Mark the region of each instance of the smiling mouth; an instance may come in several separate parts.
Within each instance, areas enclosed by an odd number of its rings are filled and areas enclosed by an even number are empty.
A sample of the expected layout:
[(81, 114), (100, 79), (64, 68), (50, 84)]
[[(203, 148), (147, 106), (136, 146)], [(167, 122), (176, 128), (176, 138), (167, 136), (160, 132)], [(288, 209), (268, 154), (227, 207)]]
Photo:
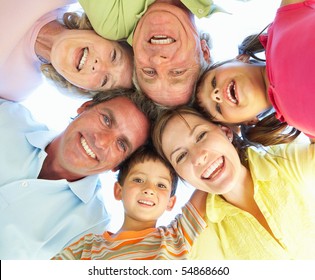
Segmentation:
[(163, 35), (156, 35), (152, 37), (151, 37), (149, 41), (151, 44), (156, 45), (166, 45), (171, 44), (177, 41), (174, 38)]
[(80, 140), (80, 141), (83, 148), (87, 154), (89, 156), (94, 159), (96, 159), (96, 155), (95, 154), (88, 145), (86, 141), (82, 136)]
[(143, 205), (150, 206), (155, 206), (155, 203), (151, 201), (145, 200), (138, 200), (138, 203)]
[(77, 70), (80, 71), (83, 67), (85, 64), (88, 54), (88, 48), (84, 48), (82, 52), (81, 50), (81, 57), (77, 66)]
[(224, 157), (220, 157), (214, 162), (204, 171), (202, 175), (201, 174), (202, 179), (214, 179), (222, 170), (224, 166)]
[(239, 102), (237, 98), (235, 88), (236, 90), (236, 85), (234, 81), (231, 81), (228, 86), (227, 89), (227, 97), (232, 103), (236, 104), (240, 103)]

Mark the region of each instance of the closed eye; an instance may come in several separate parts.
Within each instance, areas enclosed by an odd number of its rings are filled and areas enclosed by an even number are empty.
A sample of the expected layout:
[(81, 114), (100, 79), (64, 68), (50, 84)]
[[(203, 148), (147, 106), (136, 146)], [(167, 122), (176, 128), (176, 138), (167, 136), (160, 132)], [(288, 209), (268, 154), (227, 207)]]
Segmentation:
[(178, 164), (179, 163), (184, 159), (187, 154), (187, 152), (182, 152), (184, 153), (180, 153), (176, 159), (176, 163)]
[(219, 103), (216, 103), (216, 104), (215, 108), (218, 113), (222, 114), (221, 109)]
[(114, 62), (116, 60), (117, 54), (116, 50), (114, 49), (111, 55), (111, 61)]
[(211, 84), (214, 89), (215, 89), (217, 85), (216, 84), (216, 78), (215, 75), (211, 81)]
[(201, 132), (197, 137), (196, 142), (199, 142), (200, 141), (206, 136), (207, 132)]

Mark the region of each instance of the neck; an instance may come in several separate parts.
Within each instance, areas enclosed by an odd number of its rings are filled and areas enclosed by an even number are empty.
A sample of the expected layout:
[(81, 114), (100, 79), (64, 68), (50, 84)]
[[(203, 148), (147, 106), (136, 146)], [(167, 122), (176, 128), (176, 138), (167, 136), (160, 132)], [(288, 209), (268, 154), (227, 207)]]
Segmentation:
[(251, 175), (249, 171), (246, 167), (243, 167), (241, 176), (237, 182), (237, 186), (234, 187), (233, 190), (228, 193), (223, 195), (224, 199), (235, 206), (243, 210), (251, 213), (253, 208), (257, 208), (253, 205), (256, 205), (254, 198), (254, 188), (253, 181)]
[(155, 228), (156, 226), (156, 220), (144, 221), (140, 221), (133, 218), (129, 216), (125, 213), (124, 221), (122, 226), (116, 234), (127, 231), (140, 231), (145, 230), (151, 228)]
[(60, 162), (58, 155), (58, 148), (60, 140), (60, 136), (56, 138), (46, 147), (45, 152), (46, 150), (47, 156), (44, 161), (43, 164), (42, 168), (38, 176), (38, 179), (52, 180), (56, 180), (65, 179), (70, 182), (76, 181), (83, 178), (84, 176), (70, 172), (61, 165)]
[(273, 105), (272, 104), (269, 97), (268, 90), (268, 89), (270, 85), (268, 77), (267, 72), (266, 66), (265, 66), (261, 68), (261, 74), (263, 78), (265, 85), (265, 94), (266, 104), (267, 104), (265, 109), (266, 109)]
[(35, 52), (39, 58), (39, 59), (44, 61), (45, 62), (49, 63), (51, 62), (50, 57), (52, 47), (55, 39), (57, 35), (65, 29), (63, 25), (56, 21), (51, 21), (41, 28), (41, 29), (36, 39), (35, 48)]

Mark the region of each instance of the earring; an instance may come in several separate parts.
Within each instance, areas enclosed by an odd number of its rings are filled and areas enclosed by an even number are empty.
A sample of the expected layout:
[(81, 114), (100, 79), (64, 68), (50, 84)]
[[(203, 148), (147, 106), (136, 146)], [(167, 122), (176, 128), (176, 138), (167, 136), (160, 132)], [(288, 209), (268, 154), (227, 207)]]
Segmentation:
[(228, 139), (231, 143), (233, 140), (233, 138), (232, 137), (228, 137)]

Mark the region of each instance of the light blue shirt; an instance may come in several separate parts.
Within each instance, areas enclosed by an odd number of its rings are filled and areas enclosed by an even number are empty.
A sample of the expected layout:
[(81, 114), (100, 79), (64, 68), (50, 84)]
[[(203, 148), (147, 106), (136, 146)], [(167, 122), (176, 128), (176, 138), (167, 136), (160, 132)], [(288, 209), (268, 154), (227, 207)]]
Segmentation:
[(37, 179), (43, 163), (46, 156), (45, 148), (57, 134), (47, 130), (46, 126), (34, 121), (29, 111), (20, 104), (0, 99), (0, 142), (1, 146), (0, 169), (0, 259), (50, 259), (65, 246), (70, 244), (77, 239), (87, 233), (102, 234), (109, 223), (109, 216), (105, 208), (100, 192), (100, 182), (97, 175), (89, 176), (74, 182), (69, 182), (65, 179), (59, 180), (49, 180)]

